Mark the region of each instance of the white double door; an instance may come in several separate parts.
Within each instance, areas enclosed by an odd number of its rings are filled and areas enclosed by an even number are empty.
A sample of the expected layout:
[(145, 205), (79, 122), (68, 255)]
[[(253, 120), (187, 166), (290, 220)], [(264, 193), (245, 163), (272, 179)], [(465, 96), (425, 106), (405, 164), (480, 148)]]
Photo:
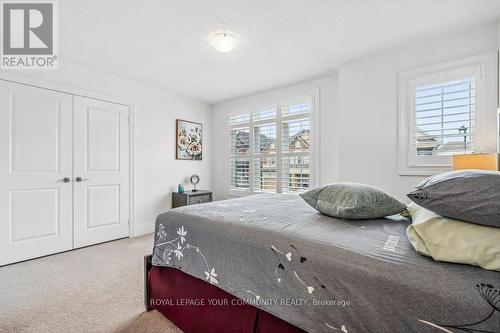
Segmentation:
[(0, 265), (16, 262), (128, 236), (129, 232), (129, 111), (127, 106), (20, 84), (0, 81)]

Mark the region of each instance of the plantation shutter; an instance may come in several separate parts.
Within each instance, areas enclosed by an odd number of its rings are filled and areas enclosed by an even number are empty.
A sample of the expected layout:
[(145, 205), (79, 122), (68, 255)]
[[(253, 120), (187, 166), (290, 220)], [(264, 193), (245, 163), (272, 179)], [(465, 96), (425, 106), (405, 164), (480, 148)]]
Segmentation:
[(474, 141), (476, 97), (474, 77), (466, 77), (459, 80), (447, 81), (434, 84), (417, 86), (415, 90), (415, 128), (416, 152), (417, 156), (438, 155), (449, 155), (455, 153), (469, 153), (473, 151)]
[(241, 116), (239, 117), (232, 117), (230, 120), (231, 131), (230, 144), (230, 171), (231, 175), (230, 180), (231, 189), (237, 190), (248, 191), (250, 190), (250, 156), (249, 152), (250, 144), (250, 131), (248, 123), (250, 117), (246, 116)]
[(312, 104), (310, 100), (303, 100), (297, 102), (278, 105), (249, 114), (235, 116), (229, 118), (230, 132), (230, 189), (234, 191), (285, 193), (299, 193), (309, 189), (311, 182), (311, 116)]

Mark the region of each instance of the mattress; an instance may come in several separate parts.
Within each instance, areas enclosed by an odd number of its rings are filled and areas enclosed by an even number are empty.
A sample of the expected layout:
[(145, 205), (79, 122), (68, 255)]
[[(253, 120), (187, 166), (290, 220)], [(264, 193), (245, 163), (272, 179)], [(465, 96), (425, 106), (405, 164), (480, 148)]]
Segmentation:
[(156, 266), (172, 267), (209, 283), (308, 332), (429, 332), (466, 330), (470, 332), (479, 331), (500, 332), (500, 294), (500, 273), (460, 264), (436, 262), (415, 252), (406, 238), (405, 230), (410, 221), (401, 217), (359, 221), (337, 219), (320, 214), (295, 195), (264, 194), (177, 208), (157, 216), (152, 264)]

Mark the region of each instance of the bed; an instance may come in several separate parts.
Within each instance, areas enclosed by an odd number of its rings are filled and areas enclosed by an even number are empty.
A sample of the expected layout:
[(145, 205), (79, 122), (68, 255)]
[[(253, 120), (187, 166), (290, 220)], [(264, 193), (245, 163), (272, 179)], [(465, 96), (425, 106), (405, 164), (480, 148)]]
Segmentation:
[[(203, 326), (205, 331), (262, 332), (500, 332), (500, 273), (470, 266), (434, 261), (415, 252), (404, 233), (410, 221), (401, 217), (357, 221), (336, 219), (318, 213), (295, 195), (263, 194), (241, 198), (183, 207), (169, 211), (157, 217), (151, 267), (147, 267), (147, 307), (160, 311), (186, 332), (196, 332)], [(224, 300), (219, 305), (213, 300)]]

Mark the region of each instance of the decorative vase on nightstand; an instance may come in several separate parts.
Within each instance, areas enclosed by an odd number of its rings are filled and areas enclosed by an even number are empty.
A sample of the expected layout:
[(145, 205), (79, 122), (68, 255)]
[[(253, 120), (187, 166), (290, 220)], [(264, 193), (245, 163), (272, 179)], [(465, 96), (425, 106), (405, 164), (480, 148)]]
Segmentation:
[(184, 186), (183, 184), (179, 184), (178, 187), (178, 193), (182, 193), (180, 194), (184, 193)]

